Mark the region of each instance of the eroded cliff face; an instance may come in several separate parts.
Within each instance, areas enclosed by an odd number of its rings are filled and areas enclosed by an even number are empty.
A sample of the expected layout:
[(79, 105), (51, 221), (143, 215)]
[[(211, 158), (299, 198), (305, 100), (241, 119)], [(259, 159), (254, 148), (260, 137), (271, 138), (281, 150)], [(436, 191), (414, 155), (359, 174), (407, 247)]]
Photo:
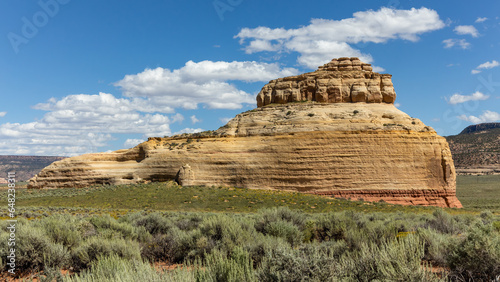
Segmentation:
[(372, 71), (371, 65), (363, 63), (357, 58), (345, 58), (334, 59), (330, 62), (320, 67), (314, 72), (272, 80), (266, 85), (262, 89), (257, 97), (257, 106), (260, 107), (274, 103), (282, 104), (301, 101), (316, 101), (322, 103), (356, 103), (360, 102), (373, 103), (394, 103), (396, 96), (390, 74), (380, 74)]
[[(358, 102), (353, 104), (351, 91), (351, 101), (329, 103), (316, 100), (297, 102), (263, 105), (253, 110), (238, 115), (217, 131), (194, 134), (186, 134), (169, 138), (153, 138), (131, 149), (109, 153), (89, 154), (62, 160), (52, 164), (31, 180), (30, 188), (83, 187), (94, 184), (122, 184), (149, 181), (164, 181), (174, 179), (182, 185), (217, 185), (243, 187), (254, 189), (274, 189), (310, 193), (371, 201), (383, 200), (390, 203), (452, 207), (462, 207), (455, 195), (455, 170), (447, 142), (419, 120), (410, 117), (396, 108), (391, 102), (384, 102), (384, 95), (379, 103)], [(382, 87), (380, 91), (392, 92)], [(366, 69), (370, 66), (360, 65)], [(278, 92), (271, 90), (278, 96)]]

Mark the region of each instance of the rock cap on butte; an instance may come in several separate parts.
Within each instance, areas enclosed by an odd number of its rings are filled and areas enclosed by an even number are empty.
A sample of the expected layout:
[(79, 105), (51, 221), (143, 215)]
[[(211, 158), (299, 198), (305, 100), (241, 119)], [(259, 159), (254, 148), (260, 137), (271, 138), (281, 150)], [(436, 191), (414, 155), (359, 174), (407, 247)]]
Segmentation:
[(324, 65), (319, 67), (316, 71), (299, 75), (276, 79), (271, 81), (263, 87), (257, 97), (257, 106), (262, 107), (272, 103), (283, 104), (292, 102), (307, 101), (314, 101), (322, 103), (354, 103), (358, 102), (375, 103), (394, 103), (396, 96), (390, 74), (381, 74), (372, 71), (371, 65), (362, 62), (356, 57), (349, 58), (343, 57), (344, 58), (335, 59)]

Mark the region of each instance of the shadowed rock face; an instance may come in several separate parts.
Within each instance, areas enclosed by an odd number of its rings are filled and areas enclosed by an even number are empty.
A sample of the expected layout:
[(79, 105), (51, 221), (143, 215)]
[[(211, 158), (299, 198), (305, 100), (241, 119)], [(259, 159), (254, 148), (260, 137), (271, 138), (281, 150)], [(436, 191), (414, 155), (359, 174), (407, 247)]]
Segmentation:
[(282, 104), (303, 101), (314, 101), (322, 103), (349, 103), (353, 102), (380, 103), (394, 103), (396, 96), (390, 74), (380, 74), (372, 71), (371, 65), (363, 63), (357, 58), (338, 58), (320, 67), (314, 72), (272, 80), (266, 85), (262, 89), (257, 97), (257, 106), (260, 107), (275, 103)]
[[(276, 101), (281, 94), (271, 97), (271, 101), (285, 103), (262, 104), (256, 109), (238, 115), (218, 130), (211, 132), (181, 135), (168, 138), (153, 138), (131, 149), (109, 153), (89, 154), (63, 160), (52, 164), (31, 180), (30, 188), (82, 187), (94, 184), (123, 184), (150, 181), (164, 181), (174, 179), (182, 185), (218, 185), (244, 187), (254, 189), (272, 189), (294, 191), (370, 201), (383, 200), (390, 203), (452, 207), (462, 207), (455, 195), (455, 170), (447, 142), (431, 128), (397, 109), (389, 98), (385, 103), (383, 93), (394, 93), (391, 82), (390, 91), (383, 77), (379, 75), (379, 84), (370, 84), (372, 73), (369, 66), (349, 58), (350, 66), (341, 59), (327, 64), (314, 73), (321, 72), (326, 76), (346, 77), (354, 72), (366, 72), (371, 77), (341, 81), (341, 85), (350, 85), (350, 91), (340, 91), (339, 102), (330, 102), (330, 97), (318, 95), (318, 87), (309, 96), (307, 88), (289, 88), (306, 94), (305, 102), (293, 103), (283, 96), (283, 100)], [(265, 85), (259, 96), (269, 89), (275, 89), (282, 79)], [(363, 97), (377, 97), (377, 102), (352, 102)], [(328, 88), (330, 77), (326, 83), (315, 77), (315, 86)]]

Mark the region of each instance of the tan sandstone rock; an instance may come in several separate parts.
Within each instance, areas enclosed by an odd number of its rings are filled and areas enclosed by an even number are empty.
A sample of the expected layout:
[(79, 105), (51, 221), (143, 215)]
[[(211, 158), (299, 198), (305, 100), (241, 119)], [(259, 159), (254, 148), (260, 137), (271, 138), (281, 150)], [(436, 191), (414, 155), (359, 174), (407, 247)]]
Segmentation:
[(258, 97), (258, 108), (238, 115), (217, 131), (182, 135), (166, 138), (152, 138), (134, 148), (107, 153), (89, 154), (62, 160), (51, 164), (30, 181), (30, 188), (84, 187), (93, 184), (124, 184), (145, 181), (165, 181), (174, 179), (182, 185), (217, 185), (243, 187), (253, 189), (272, 189), (301, 192), (372, 201), (383, 200), (390, 203), (452, 207), (462, 207), (455, 195), (455, 171), (447, 141), (419, 120), (408, 116), (393, 105), (395, 94), (390, 75), (381, 75), (371, 72), (371, 67), (355, 58), (339, 58), (321, 67), (315, 72), (297, 76), (277, 79), (264, 86)]
[(334, 59), (330, 62), (320, 67), (314, 72), (283, 78), (272, 80), (266, 85), (262, 89), (257, 98), (257, 106), (260, 107), (273, 103), (282, 104), (300, 101), (314, 101), (322, 103), (345, 103), (356, 102), (379, 103), (394, 103), (396, 96), (391, 79), (392, 76), (388, 74), (380, 74), (372, 71), (371, 65), (363, 63), (357, 58), (345, 58)]

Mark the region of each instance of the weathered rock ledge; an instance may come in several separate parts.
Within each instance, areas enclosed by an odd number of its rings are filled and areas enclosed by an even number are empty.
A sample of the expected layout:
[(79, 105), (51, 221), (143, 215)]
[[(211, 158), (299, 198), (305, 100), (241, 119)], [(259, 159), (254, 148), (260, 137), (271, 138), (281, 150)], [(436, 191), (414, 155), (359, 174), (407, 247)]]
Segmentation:
[(283, 104), (292, 102), (307, 101), (316, 101), (322, 103), (355, 103), (359, 102), (376, 103), (394, 103), (396, 96), (390, 74), (380, 74), (372, 71), (371, 65), (363, 63), (357, 58), (345, 58), (334, 59), (330, 62), (320, 67), (314, 72), (272, 80), (262, 88), (257, 97), (257, 106), (260, 107), (274, 103)]

